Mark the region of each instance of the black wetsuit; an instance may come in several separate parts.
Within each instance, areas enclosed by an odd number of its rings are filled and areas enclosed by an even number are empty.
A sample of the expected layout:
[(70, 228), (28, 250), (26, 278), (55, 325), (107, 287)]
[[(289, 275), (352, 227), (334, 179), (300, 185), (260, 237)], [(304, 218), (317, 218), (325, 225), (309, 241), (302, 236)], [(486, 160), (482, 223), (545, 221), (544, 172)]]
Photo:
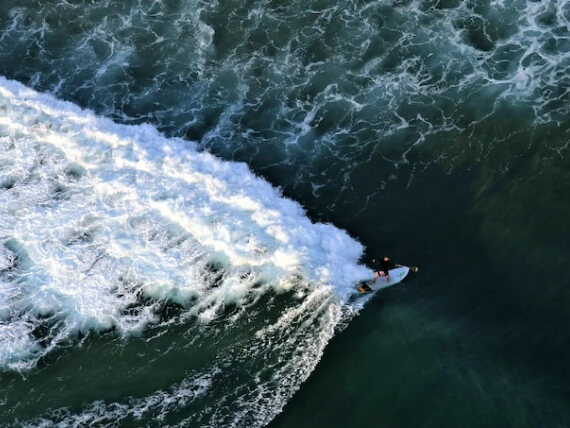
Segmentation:
[(396, 266), (390, 259), (386, 260), (382, 259), (379, 263), (379, 267), (377, 270), (377, 272), (379, 276), (383, 276), (387, 275), (389, 270), (394, 269)]

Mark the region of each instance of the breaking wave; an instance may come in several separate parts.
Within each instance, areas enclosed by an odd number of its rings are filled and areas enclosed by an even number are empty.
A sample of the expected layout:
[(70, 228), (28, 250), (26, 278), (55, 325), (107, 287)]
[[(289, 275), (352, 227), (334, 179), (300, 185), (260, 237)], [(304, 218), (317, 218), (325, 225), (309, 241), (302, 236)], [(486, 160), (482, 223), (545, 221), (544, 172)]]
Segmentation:
[[(220, 353), (202, 370), (191, 374), (192, 379), (207, 379), (187, 399), (206, 396), (217, 408), (206, 405), (199, 414), (200, 424), (227, 418), (256, 425), (271, 418), (311, 372), (339, 322), (353, 311), (346, 303), (357, 282), (371, 275), (368, 269), (358, 263), (364, 247), (331, 224), (312, 224), (299, 204), (283, 197), (275, 188), (252, 174), (245, 164), (220, 161), (210, 154), (198, 152), (192, 142), (165, 138), (151, 126), (122, 126), (8, 80), (0, 79), (0, 186), (0, 366), (5, 370), (30, 370), (49, 354), (81, 342), (93, 332), (108, 332), (123, 337), (143, 335), (148, 326), (186, 325), (193, 343), (208, 343), (221, 335), (230, 351)], [(169, 400), (142, 398), (124, 414), (132, 416), (146, 406), (169, 409)], [(107, 406), (95, 403), (84, 411), (91, 415), (104, 409), (112, 419), (123, 408), (121, 403)], [(189, 378), (165, 393), (179, 406), (181, 391), (188, 391)], [(54, 420), (87, 416), (68, 415), (59, 408)], [(178, 308), (175, 316), (164, 316), (169, 305)], [(251, 370), (251, 377), (243, 378), (234, 372)]]

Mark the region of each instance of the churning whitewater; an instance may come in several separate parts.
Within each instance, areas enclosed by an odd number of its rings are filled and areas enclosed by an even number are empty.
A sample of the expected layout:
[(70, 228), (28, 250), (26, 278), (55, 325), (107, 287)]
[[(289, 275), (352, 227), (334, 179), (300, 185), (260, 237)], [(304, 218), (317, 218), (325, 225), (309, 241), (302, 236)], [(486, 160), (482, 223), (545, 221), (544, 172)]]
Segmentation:
[[(219, 379), (231, 379), (231, 385), (216, 398), (235, 405), (235, 423), (268, 421), (312, 370), (341, 317), (349, 312), (346, 302), (356, 282), (371, 276), (369, 269), (357, 263), (364, 249), (360, 244), (332, 225), (311, 223), (299, 204), (283, 197), (278, 190), (251, 173), (245, 164), (222, 161), (207, 153), (199, 153), (189, 141), (165, 138), (151, 126), (119, 125), (49, 95), (41, 94), (4, 78), (0, 82), (0, 184), (0, 365), (4, 371), (32, 369), (44, 356), (81, 343), (90, 333), (110, 330), (121, 337), (144, 333), (146, 326), (173, 322), (162, 314), (167, 304), (182, 308), (175, 320), (196, 330), (195, 342), (213, 335), (216, 328), (240, 330), (255, 315), (263, 320), (251, 335), (226, 354), (218, 352), (217, 359), (181, 383), (187, 385), (197, 378), (201, 395)], [(253, 378), (236, 380), (218, 367), (222, 362), (241, 358), (274, 360), (268, 379), (256, 372)], [(203, 410), (198, 421), (212, 423), (217, 413)], [(175, 387), (169, 393), (175, 395), (186, 387)], [(116, 420), (117, 404), (109, 414)], [(152, 396), (141, 399), (152, 404)], [(243, 402), (235, 404), (233, 394)], [(155, 402), (165, 407), (164, 399)]]

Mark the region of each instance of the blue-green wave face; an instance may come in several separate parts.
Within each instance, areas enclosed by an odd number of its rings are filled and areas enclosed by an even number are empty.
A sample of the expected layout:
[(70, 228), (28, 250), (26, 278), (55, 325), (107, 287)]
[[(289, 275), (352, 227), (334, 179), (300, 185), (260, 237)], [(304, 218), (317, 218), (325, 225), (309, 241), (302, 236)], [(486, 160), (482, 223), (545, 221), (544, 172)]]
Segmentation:
[[(55, 425), (263, 426), (273, 420), (313, 371), (334, 333), (346, 326), (363, 304), (353, 302), (354, 285), (372, 274), (360, 261), (364, 246), (333, 225), (343, 227), (377, 253), (388, 248), (441, 265), (442, 258), (466, 255), (454, 265), (465, 277), (480, 278), (482, 268), (548, 260), (552, 271), (566, 272), (568, 224), (558, 221), (567, 214), (568, 153), (570, 146), (570, 1), (493, 0), (286, 0), (3, 0), (0, 6), (0, 204), (0, 424)], [(453, 313), (460, 287), (442, 287), (428, 299), (430, 285), (445, 277), (443, 272), (419, 292), (414, 313)], [(527, 321), (554, 313), (545, 301), (528, 310), (514, 311), (494, 331), (508, 324), (507, 339)], [(467, 308), (461, 326), (434, 318), (432, 325), (446, 325), (462, 339), (480, 313)], [(511, 294), (532, 302), (534, 293), (518, 286), (518, 277), (497, 304), (498, 312), (509, 306)], [(543, 347), (554, 354), (562, 340), (557, 335)], [(490, 259), (478, 264), (480, 252)]]

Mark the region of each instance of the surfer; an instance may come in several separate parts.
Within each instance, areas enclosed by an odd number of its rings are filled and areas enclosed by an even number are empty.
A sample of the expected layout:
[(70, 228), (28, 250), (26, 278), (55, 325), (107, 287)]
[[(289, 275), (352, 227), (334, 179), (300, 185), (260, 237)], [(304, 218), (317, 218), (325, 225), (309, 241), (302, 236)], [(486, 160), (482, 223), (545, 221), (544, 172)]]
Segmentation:
[(379, 265), (379, 269), (374, 272), (374, 282), (376, 282), (377, 278), (380, 277), (386, 277), (386, 281), (390, 281), (389, 270), (393, 269), (398, 266), (392, 262), (389, 256), (384, 256), (384, 258), (380, 261)]

